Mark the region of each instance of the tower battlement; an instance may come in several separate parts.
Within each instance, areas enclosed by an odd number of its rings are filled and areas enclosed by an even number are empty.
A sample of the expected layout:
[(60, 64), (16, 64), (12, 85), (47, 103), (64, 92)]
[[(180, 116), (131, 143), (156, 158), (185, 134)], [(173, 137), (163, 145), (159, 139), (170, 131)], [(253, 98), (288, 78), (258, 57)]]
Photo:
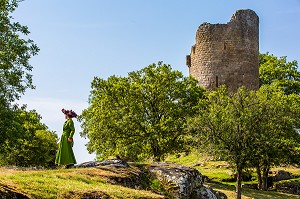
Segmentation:
[(259, 19), (254, 11), (248, 9), (246, 10), (239, 10), (232, 16), (230, 21), (226, 24), (216, 24), (204, 23), (200, 25), (196, 33), (196, 44), (192, 46), (190, 55), (187, 55), (186, 60), (189, 69), (189, 73), (199, 81), (199, 85), (211, 90), (212, 90), (225, 83), (230, 91), (236, 91), (239, 87), (244, 86), (249, 89), (254, 90), (259, 89)]

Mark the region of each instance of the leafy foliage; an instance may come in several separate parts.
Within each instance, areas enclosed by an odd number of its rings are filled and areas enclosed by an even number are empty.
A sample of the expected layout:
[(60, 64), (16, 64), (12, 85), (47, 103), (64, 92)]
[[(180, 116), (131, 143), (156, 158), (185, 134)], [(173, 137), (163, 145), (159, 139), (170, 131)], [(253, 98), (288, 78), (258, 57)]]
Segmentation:
[(25, 107), (20, 108), (16, 105), (11, 104), (22, 95), (29, 88), (33, 88), (31, 71), (33, 67), (29, 64), (29, 59), (38, 53), (39, 49), (32, 40), (27, 38), (30, 33), (27, 26), (24, 26), (17, 22), (14, 22), (11, 15), (18, 6), (19, 0), (0, 0), (0, 147), (1, 164), (9, 164), (21, 166), (34, 166), (38, 165), (45, 166), (54, 161), (55, 153), (57, 146), (56, 142), (57, 138), (54, 132), (48, 131), (46, 126), (40, 122), (41, 117), (34, 111), (26, 111)]
[(199, 115), (191, 119), (189, 123), (189, 130), (201, 145), (208, 145), (207, 149), (214, 155), (222, 157), (233, 164), (240, 167), (245, 167), (247, 163), (248, 157), (250, 152), (248, 151), (251, 145), (254, 140), (252, 127), (255, 122), (257, 116), (253, 106), (257, 103), (254, 99), (255, 92), (250, 92), (243, 88), (240, 88), (237, 93), (231, 93), (223, 86), (216, 91), (208, 93), (207, 99), (200, 100), (200, 103), (204, 105), (199, 111)]
[(0, 98), (0, 153), (3, 152), (4, 147), (5, 143), (6, 140), (9, 139), (13, 141), (14, 137), (15, 139), (14, 126), (14, 121), (13, 123), (14, 117), (14, 107), (9, 106), (11, 105), (5, 100), (6, 99)]
[(297, 151), (299, 136), (294, 129), (300, 126), (298, 117), (299, 113), (299, 95), (286, 95), (281, 91), (276, 90), (267, 86), (263, 86), (259, 91), (248, 91), (242, 87), (235, 93), (231, 93), (224, 87), (209, 93), (207, 99), (200, 100), (201, 106), (198, 116), (191, 119), (189, 123), (189, 129), (200, 145), (208, 148), (211, 154), (220, 156), (233, 165), (237, 172), (237, 195), (240, 196), (241, 176), (243, 170), (249, 167), (252, 167), (254, 162), (257, 161), (266, 168), (270, 168), (270, 166), (275, 165), (289, 161), (291, 156), (300, 155)]
[(9, 101), (13, 101), (19, 98), (21, 93), (22, 95), (27, 88), (35, 88), (32, 84), (32, 76), (28, 73), (32, 70), (32, 66), (28, 63), (30, 58), (38, 53), (39, 49), (30, 39), (22, 39), (20, 35), (24, 35), (26, 36), (30, 33), (27, 27), (22, 25), (17, 22), (12, 22), (13, 18), (10, 14), (16, 10), (19, 1), (15, 0), (1, 0), (0, 3), (0, 70), (0, 98), (3, 98)]
[[(300, 112), (299, 105), (300, 96), (297, 94), (286, 95), (283, 91), (276, 91), (274, 87), (264, 86), (257, 92), (257, 98), (259, 99), (260, 105), (259, 114), (260, 112), (259, 122), (255, 125), (256, 129), (257, 141), (253, 143), (254, 149), (251, 161), (251, 165), (256, 168), (258, 176), (259, 187), (266, 190), (267, 188), (267, 179), (269, 171), (272, 166), (277, 166), (281, 164), (288, 164), (299, 163), (298, 159), (300, 156), (299, 146), (300, 137), (296, 130), (300, 125), (298, 116)], [(262, 181), (261, 180), (261, 175), (263, 176)]]
[(54, 164), (55, 156), (57, 149), (57, 136), (55, 133), (48, 130), (46, 125), (41, 123), (41, 116), (37, 114), (34, 110), (26, 111), (26, 107), (22, 107), (14, 112), (15, 116), (14, 120), (12, 120), (14, 123), (14, 127), (12, 131), (14, 134), (14, 139), (7, 139), (3, 148), (3, 152), (1, 154), (1, 164), (9, 165), (24, 166), (51, 166)]
[(129, 73), (127, 77), (121, 77), (111, 76), (106, 80), (95, 77), (92, 83), (92, 89), (89, 102), (89, 107), (83, 111), (81, 118), (83, 122), (82, 126), (83, 130), (82, 135), (86, 136), (90, 139), (88, 146), (89, 151), (95, 151), (101, 159), (110, 155), (119, 155), (134, 160), (152, 157), (158, 160), (162, 159), (166, 154), (184, 149), (184, 132), (187, 117), (193, 115), (195, 112), (198, 99), (202, 97), (203, 89), (198, 87), (195, 79), (183, 77), (182, 73), (178, 71), (172, 71), (171, 66), (160, 63), (154, 64), (148, 66), (139, 71)]
[(270, 53), (266, 53), (264, 54), (260, 54), (259, 58), (260, 60), (260, 66), (259, 70), (260, 84), (263, 85), (271, 85), (277, 88), (279, 88), (283, 90), (286, 94), (299, 93), (300, 91), (300, 72), (296, 69), (298, 68), (298, 64), (296, 60), (289, 62), (287, 61), (286, 56), (283, 56), (279, 58), (273, 55), (268, 54)]

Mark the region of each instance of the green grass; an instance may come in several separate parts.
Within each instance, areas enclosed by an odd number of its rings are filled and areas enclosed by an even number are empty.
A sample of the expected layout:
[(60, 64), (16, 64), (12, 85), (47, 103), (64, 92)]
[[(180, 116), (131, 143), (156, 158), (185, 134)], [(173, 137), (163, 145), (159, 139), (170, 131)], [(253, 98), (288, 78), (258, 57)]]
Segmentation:
[[(192, 166), (198, 170), (199, 170), (201, 174), (206, 176), (212, 181), (209, 183), (204, 183), (214, 188), (212, 189), (218, 190), (226, 194), (229, 199), (235, 199), (235, 182), (224, 182), (232, 178), (232, 170), (226, 162), (222, 161), (212, 161), (210, 157), (204, 156), (196, 152), (191, 153), (193, 154), (187, 155), (182, 154), (180, 157), (172, 156), (166, 157), (166, 161), (172, 163), (180, 164), (188, 166)], [(262, 191), (246, 188), (242, 188), (242, 198), (245, 199), (300, 199), (300, 195), (295, 195), (277, 192), (275, 191)], [(272, 171), (284, 170), (290, 172), (294, 176), (300, 176), (300, 169), (291, 166), (274, 168), (273, 167)], [(293, 182), (300, 183), (300, 178), (290, 180), (286, 181), (281, 181), (279, 182), (284, 183)], [(254, 180), (249, 182), (242, 182), (245, 184), (258, 183)], [(253, 173), (254, 177), (257, 174)]]
[(183, 154), (179, 154), (179, 156), (175, 155), (171, 155), (166, 158), (165, 161), (167, 162), (171, 162), (177, 164), (181, 164), (187, 166), (193, 166), (197, 164), (201, 164), (204, 161), (206, 161), (206, 157), (205, 157), (200, 154), (196, 152), (194, 152), (188, 155)]
[(210, 161), (205, 163), (201, 166), (196, 166), (195, 168), (200, 171), (201, 174), (209, 177), (209, 179), (216, 181), (225, 181), (229, 179), (232, 179), (232, 176), (231, 176), (233, 172), (232, 171), (229, 167), (227, 163), (223, 161)]
[(13, 189), (23, 193), (28, 196), (35, 198), (65, 198), (70, 197), (74, 198), (77, 195), (83, 195), (87, 193), (94, 194), (105, 194), (112, 198), (162, 198), (164, 197), (149, 191), (132, 189), (117, 185), (114, 185), (107, 183), (108, 177), (125, 177), (121, 175), (127, 175), (125, 171), (120, 171), (120, 173), (115, 173), (112, 171), (103, 170), (94, 168), (90, 169), (79, 169), (57, 170), (29, 171), (19, 171), (0, 168), (0, 184), (8, 186)]
[[(132, 173), (136, 173), (136, 168), (133, 164), (129, 169), (98, 169), (94, 168), (78, 169), (61, 169), (53, 170), (27, 171), (13, 170), (4, 168), (0, 168), (0, 192), (1, 190), (1, 185), (5, 185), (17, 191), (25, 194), (33, 198), (89, 198), (85, 196), (93, 196), (106, 195), (112, 198), (165, 198), (150, 191), (132, 189), (117, 185), (109, 184), (111, 178), (130, 178)], [(193, 167), (199, 170), (203, 175), (207, 176), (212, 180), (207, 185), (226, 194), (229, 199), (235, 199), (235, 182), (224, 182), (224, 180), (231, 178), (232, 171), (227, 163), (223, 161), (212, 161), (209, 157), (202, 156), (196, 153), (187, 156), (183, 155), (179, 157), (174, 156), (170, 156), (164, 161)], [(261, 191), (244, 188), (242, 190), (242, 199), (300, 199), (300, 196), (282, 193), (274, 191)], [(271, 171), (282, 170), (290, 172), (295, 176), (300, 176), (300, 169), (293, 167), (277, 167)], [(158, 181), (152, 180), (150, 186), (153, 190), (162, 191), (161, 185)], [(300, 183), (300, 178), (296, 178), (291, 180), (281, 181), (278, 183), (286, 183), (293, 182)], [(243, 182), (243, 184), (250, 183), (255, 183), (255, 181)]]
[(183, 154), (178, 157), (174, 155), (170, 156), (167, 157), (165, 161), (168, 162), (185, 165), (186, 166), (190, 166), (195, 168), (200, 171), (201, 174), (207, 176), (211, 179), (215, 181), (221, 181), (226, 180), (232, 178), (230, 174), (232, 174), (232, 170), (230, 169), (228, 164), (224, 161), (212, 161), (208, 156), (204, 156), (196, 152), (193, 152), (192, 154), (186, 155)]
[[(242, 189), (242, 199), (300, 199), (300, 197), (299, 195), (295, 195), (277, 192), (271, 191), (261, 191), (250, 189), (244, 188), (246, 189)], [(215, 190), (218, 190), (226, 194), (228, 198), (229, 199), (235, 199), (235, 186), (228, 185), (217, 183), (209, 183), (207, 184)]]

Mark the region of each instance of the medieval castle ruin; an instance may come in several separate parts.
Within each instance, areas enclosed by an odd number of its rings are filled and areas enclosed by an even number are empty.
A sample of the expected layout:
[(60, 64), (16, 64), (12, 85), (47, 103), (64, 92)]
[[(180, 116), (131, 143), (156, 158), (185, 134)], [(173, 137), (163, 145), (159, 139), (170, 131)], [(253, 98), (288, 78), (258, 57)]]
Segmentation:
[(238, 10), (227, 24), (214, 24), (204, 23), (200, 25), (196, 33), (196, 44), (192, 46), (190, 55), (187, 55), (186, 60), (189, 69), (189, 73), (199, 81), (199, 85), (208, 89), (212, 90), (223, 84), (227, 86), (230, 91), (236, 91), (239, 87), (244, 86), (249, 89), (253, 90), (258, 89), (259, 85), (259, 19), (254, 11), (248, 9), (246, 10)]

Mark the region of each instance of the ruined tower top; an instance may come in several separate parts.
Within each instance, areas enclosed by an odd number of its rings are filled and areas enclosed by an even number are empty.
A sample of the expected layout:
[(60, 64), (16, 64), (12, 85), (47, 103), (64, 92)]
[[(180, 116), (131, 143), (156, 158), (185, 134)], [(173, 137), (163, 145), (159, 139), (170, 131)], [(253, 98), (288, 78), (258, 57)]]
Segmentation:
[(204, 23), (200, 25), (196, 33), (196, 44), (192, 46), (190, 55), (188, 55), (186, 60), (189, 68), (189, 73), (199, 81), (199, 85), (211, 90), (212, 90), (225, 83), (230, 91), (236, 91), (239, 87), (244, 86), (249, 89), (258, 89), (259, 85), (259, 76), (258, 72), (259, 66), (259, 21), (258, 17), (254, 11), (247, 9), (245, 10), (239, 10), (232, 16), (230, 21), (226, 24), (214, 24)]

